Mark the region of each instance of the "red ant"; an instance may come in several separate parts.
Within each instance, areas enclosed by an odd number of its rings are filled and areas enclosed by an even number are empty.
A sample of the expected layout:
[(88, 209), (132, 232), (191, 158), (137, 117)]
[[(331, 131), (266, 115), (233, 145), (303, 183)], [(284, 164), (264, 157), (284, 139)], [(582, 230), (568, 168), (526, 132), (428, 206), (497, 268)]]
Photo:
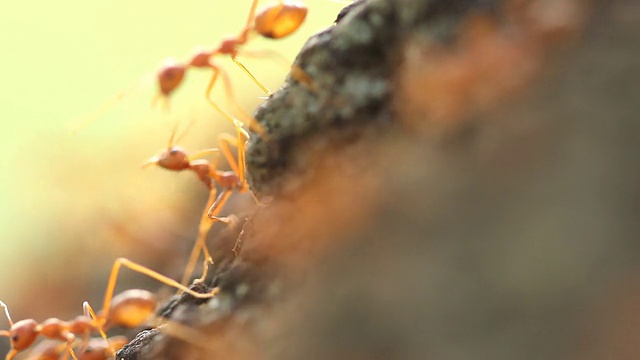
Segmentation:
[[(305, 4), (296, 0), (280, 0), (275, 4), (269, 5), (257, 12), (258, 0), (253, 0), (247, 20), (243, 29), (237, 36), (228, 37), (222, 40), (217, 48), (197, 52), (187, 64), (180, 64), (171, 59), (167, 59), (164, 65), (157, 74), (157, 78), (160, 92), (154, 101), (162, 97), (166, 98), (180, 85), (188, 68), (207, 68), (212, 70), (213, 74), (205, 93), (206, 97), (210, 104), (235, 126), (239, 121), (226, 114), (211, 98), (211, 93), (219, 75), (222, 75), (228, 99), (238, 115), (242, 117), (243, 123), (247, 123), (252, 130), (260, 134), (264, 133), (262, 126), (258, 123), (242, 109), (236, 101), (232, 91), (230, 79), (222, 67), (214, 62), (215, 55), (227, 55), (268, 95), (272, 94), (237, 58), (241, 47), (249, 41), (252, 36), (258, 35), (266, 38), (277, 39), (283, 38), (296, 31), (305, 20), (308, 10)], [(73, 133), (92, 121), (99, 115), (119, 101), (127, 91), (124, 91), (103, 105), (94, 113), (72, 127)], [(300, 73), (301, 69), (297, 69), (296, 74), (300, 74), (299, 78), (305, 78), (305, 74)], [(254, 53), (256, 57), (264, 54)], [(242, 52), (249, 55), (247, 51)]]
[[(227, 222), (227, 218), (222, 218), (217, 216), (220, 212), (234, 190), (241, 193), (248, 191), (249, 187), (245, 178), (244, 146), (249, 137), (248, 133), (236, 123), (238, 137), (236, 138), (228, 134), (220, 134), (219, 139), (220, 149), (207, 149), (190, 156), (184, 149), (173, 145), (177, 126), (172, 133), (167, 148), (147, 161), (144, 166), (155, 164), (167, 170), (176, 171), (190, 170), (194, 172), (202, 183), (208, 188), (210, 193), (208, 201), (200, 221), (198, 237), (189, 259), (181, 284), (186, 284), (194, 270), (201, 250), (205, 254), (204, 269), (202, 277), (196, 281), (200, 282), (204, 280), (209, 264), (213, 262), (205, 243), (208, 232), (216, 221)], [(218, 163), (221, 152), (224, 156), (232, 170), (228, 171), (218, 170)], [(204, 159), (195, 159), (199, 156), (207, 153), (214, 153), (214, 159), (210, 162)], [(236, 161), (231, 150), (231, 146), (236, 147), (238, 152), (238, 161)], [(218, 195), (214, 182), (222, 187), (222, 192)]]
[(212, 70), (213, 74), (205, 93), (207, 99), (215, 109), (221, 113), (236, 126), (236, 121), (223, 112), (220, 108), (211, 98), (211, 93), (219, 75), (222, 75), (228, 99), (236, 111), (249, 126), (253, 130), (260, 134), (264, 133), (261, 125), (244, 112), (237, 103), (232, 93), (230, 80), (222, 67), (214, 62), (214, 56), (219, 55), (228, 55), (268, 96), (272, 93), (264, 86), (255, 77), (237, 58), (241, 47), (249, 41), (251, 36), (258, 35), (268, 38), (277, 39), (285, 37), (298, 29), (306, 17), (308, 10), (303, 3), (293, 0), (281, 0), (276, 4), (270, 5), (256, 13), (258, 0), (253, 0), (245, 26), (238, 35), (226, 38), (215, 49), (201, 51), (195, 54), (187, 64), (179, 64), (170, 59), (157, 75), (160, 93), (158, 96), (168, 97), (182, 81), (188, 68), (207, 68)]
[[(0, 331), (0, 335), (9, 337), (11, 344), (11, 350), (6, 356), (5, 360), (11, 360), (20, 352), (30, 347), (35, 341), (40, 336), (50, 339), (64, 341), (66, 349), (65, 358), (69, 355), (75, 360), (79, 360), (73, 349), (77, 336), (81, 337), (84, 345), (88, 344), (90, 333), (99, 332), (103, 339), (108, 342), (105, 331), (108, 327), (115, 326), (133, 328), (141, 325), (153, 314), (156, 304), (155, 296), (148, 291), (139, 289), (131, 289), (114, 296), (114, 292), (120, 268), (124, 266), (132, 270), (146, 275), (198, 298), (211, 298), (220, 291), (217, 287), (208, 293), (199, 293), (192, 290), (172, 279), (125, 258), (117, 258), (113, 264), (104, 298), (102, 311), (97, 314), (87, 301), (83, 302), (84, 315), (81, 315), (70, 321), (65, 321), (55, 318), (51, 318), (39, 323), (33, 319), (20, 320), (14, 323), (11, 319), (7, 305), (0, 301), (0, 307), (4, 309), (6, 317), (10, 325), (10, 329)], [(112, 345), (108, 345), (111, 356), (115, 353)]]

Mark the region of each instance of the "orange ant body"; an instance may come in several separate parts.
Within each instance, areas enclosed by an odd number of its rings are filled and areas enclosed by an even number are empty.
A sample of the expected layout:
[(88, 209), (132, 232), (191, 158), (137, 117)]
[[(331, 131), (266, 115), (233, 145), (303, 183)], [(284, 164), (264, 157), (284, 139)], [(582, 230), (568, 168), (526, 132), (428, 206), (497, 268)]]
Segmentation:
[(220, 112), (235, 125), (234, 121), (215, 104), (211, 98), (211, 93), (218, 76), (222, 75), (228, 97), (234, 107), (251, 129), (261, 134), (263, 130), (259, 124), (244, 112), (235, 101), (228, 76), (221, 66), (214, 62), (214, 56), (219, 55), (227, 55), (268, 95), (272, 93), (255, 78), (247, 68), (241, 63), (237, 59), (241, 47), (249, 41), (251, 36), (258, 35), (268, 38), (277, 39), (285, 37), (298, 29), (306, 17), (308, 10), (303, 3), (293, 0), (281, 0), (278, 4), (270, 5), (256, 14), (258, 0), (253, 0), (247, 21), (241, 32), (236, 36), (226, 38), (214, 49), (201, 51), (195, 54), (187, 64), (179, 64), (172, 60), (168, 60), (166, 65), (162, 67), (157, 76), (160, 92), (159, 96), (168, 97), (181, 83), (188, 68), (205, 68), (213, 70), (213, 74), (205, 93), (207, 100)]
[(72, 348), (76, 339), (76, 335), (88, 336), (95, 329), (90, 318), (85, 316), (80, 316), (73, 320), (68, 322), (55, 318), (50, 318), (39, 324), (34, 319), (26, 319), (13, 323), (9, 314), (8, 307), (2, 302), (0, 302), (0, 307), (4, 308), (5, 313), (10, 325), (10, 329), (6, 330), (0, 331), (0, 336), (6, 336), (10, 338), (11, 344), (11, 350), (6, 356), (5, 360), (10, 360), (14, 358), (16, 354), (28, 348), (34, 343), (38, 336), (42, 336), (51, 339), (66, 341), (66, 348), (73, 358), (78, 360)]
[(61, 355), (66, 349), (66, 344), (62, 344), (58, 342), (52, 340), (48, 340), (39, 343), (36, 347), (29, 352), (28, 359), (33, 360), (59, 360)]
[(79, 352), (79, 360), (109, 360), (113, 356), (112, 351), (118, 351), (129, 342), (124, 336), (110, 337), (106, 342), (104, 338), (96, 338), (89, 341), (84, 349)]
[[(110, 347), (115, 351), (120, 349), (129, 341), (123, 336), (109, 337), (107, 342), (102, 338), (93, 338), (88, 340), (85, 345), (78, 352), (78, 360), (108, 360), (112, 358)], [(62, 344), (56, 341), (50, 340), (38, 344), (28, 355), (28, 360), (59, 360), (66, 348), (66, 344)]]
[[(156, 305), (155, 296), (148, 291), (139, 289), (129, 289), (113, 297), (120, 268), (124, 266), (132, 270), (146, 275), (198, 298), (212, 298), (218, 291), (217, 287), (208, 293), (198, 293), (165, 276), (134, 262), (124, 258), (118, 258), (114, 263), (105, 293), (102, 311), (97, 314), (87, 301), (83, 302), (84, 315), (81, 315), (70, 321), (65, 321), (55, 318), (51, 318), (39, 323), (33, 319), (20, 320), (14, 323), (11, 319), (7, 305), (0, 301), (0, 305), (4, 310), (7, 319), (10, 325), (10, 329), (0, 331), (0, 335), (9, 337), (11, 344), (11, 350), (6, 356), (5, 360), (11, 360), (20, 352), (28, 348), (41, 336), (45, 338), (64, 341), (67, 351), (65, 357), (70, 354), (74, 360), (79, 360), (72, 347), (78, 335), (86, 346), (90, 333), (99, 332), (103, 339), (109, 344), (105, 332), (106, 328), (113, 326), (132, 328), (142, 325), (153, 313)], [(113, 347), (109, 345), (110, 354), (114, 354)], [(49, 354), (56, 349), (49, 348)]]
[[(210, 193), (208, 201), (200, 221), (198, 237), (190, 257), (181, 284), (186, 284), (194, 270), (201, 249), (205, 256), (203, 275), (198, 281), (203, 281), (206, 276), (208, 265), (213, 261), (205, 244), (206, 237), (214, 222), (218, 221), (227, 222), (227, 218), (222, 218), (217, 216), (231, 195), (235, 191), (242, 193), (250, 190), (245, 178), (244, 147), (246, 142), (249, 138), (248, 132), (238, 126), (238, 139), (226, 133), (219, 136), (220, 149), (206, 149), (191, 156), (183, 149), (173, 145), (176, 129), (172, 133), (167, 148), (147, 161), (144, 166), (154, 164), (171, 171), (178, 171), (190, 170), (194, 172), (202, 183), (206, 186)], [(228, 171), (218, 170), (218, 163), (220, 152), (224, 155), (232, 170)], [(215, 158), (210, 162), (204, 159), (195, 159), (199, 156), (206, 153), (215, 153)], [(236, 147), (238, 151), (238, 161), (235, 160), (230, 146)], [(218, 195), (214, 182), (222, 187), (222, 192)]]

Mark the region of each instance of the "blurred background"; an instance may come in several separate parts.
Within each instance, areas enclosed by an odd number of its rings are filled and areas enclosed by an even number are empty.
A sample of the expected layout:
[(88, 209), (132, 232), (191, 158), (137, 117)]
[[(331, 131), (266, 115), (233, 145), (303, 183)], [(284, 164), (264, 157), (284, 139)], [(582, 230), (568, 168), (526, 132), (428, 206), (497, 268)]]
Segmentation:
[[(197, 224), (207, 196), (206, 190), (192, 174), (177, 174), (157, 168), (141, 169), (143, 162), (165, 147), (177, 121), (183, 129), (192, 121), (196, 121), (180, 144), (191, 151), (216, 146), (218, 133), (231, 131), (226, 122), (211, 109), (204, 99), (204, 90), (209, 79), (207, 72), (192, 71), (172, 98), (170, 112), (152, 108), (151, 101), (156, 92), (153, 76), (165, 58), (174, 57), (179, 61), (186, 61), (197, 46), (215, 46), (225, 35), (236, 34), (245, 23), (251, 1), (223, 1), (185, 0), (179, 4), (142, 0), (133, 2), (121, 0), (97, 2), (63, 0), (54, 2), (13, 2), (6, 4), (0, 15), (2, 58), (0, 73), (4, 85), (0, 97), (0, 146), (2, 150), (0, 200), (3, 208), (0, 214), (0, 299), (8, 304), (14, 320), (33, 317), (40, 322), (48, 317), (71, 318), (81, 313), (81, 303), (86, 300), (99, 307), (113, 259), (124, 256), (177, 278), (195, 239)], [(274, 41), (256, 39), (246, 48), (274, 50), (291, 60), (310, 35), (332, 23), (343, 4), (324, 0), (310, 0), (308, 19), (298, 32), (286, 39)], [(246, 110), (252, 112), (263, 94), (232, 62), (221, 59), (232, 78), (235, 92)], [(271, 90), (277, 89), (289, 69), (273, 59), (246, 59), (242, 62)], [(161, 286), (125, 270), (127, 274), (118, 289), (142, 286), (155, 292)], [(97, 112), (96, 119), (75, 134), (69, 130), (93, 115)], [(122, 100), (101, 112), (100, 108), (124, 90)], [(215, 97), (225, 106), (222, 89), (219, 85)], [(6, 349), (9, 341), (1, 340), (0, 349)], [(223, 213), (233, 212), (233, 202)], [(9, 327), (3, 319), (1, 329)]]

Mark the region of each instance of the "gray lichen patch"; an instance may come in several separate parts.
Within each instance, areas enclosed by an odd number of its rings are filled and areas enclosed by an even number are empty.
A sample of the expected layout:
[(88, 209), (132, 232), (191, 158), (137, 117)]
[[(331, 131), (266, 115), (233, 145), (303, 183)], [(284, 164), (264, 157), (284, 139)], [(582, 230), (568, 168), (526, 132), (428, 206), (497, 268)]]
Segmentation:
[[(247, 165), (249, 178), (253, 191), (262, 195), (271, 195), (298, 189), (297, 185), (284, 183), (288, 181), (300, 183), (299, 175), (307, 173), (309, 161), (299, 149), (317, 138), (327, 138), (326, 134), (343, 131), (347, 133), (354, 134), (364, 127), (373, 125), (381, 130), (395, 122), (393, 98), (395, 94), (395, 75), (401, 63), (406, 39), (413, 38), (419, 33), (430, 32), (434, 39), (444, 40), (454, 37), (461, 15), (470, 11), (485, 10), (486, 6), (473, 1), (398, 1), (369, 0), (354, 3), (339, 15), (337, 23), (309, 39), (302, 49), (293, 66), (303, 71), (311, 81), (311, 85), (297, 80), (295, 76), (288, 77), (284, 86), (258, 108), (255, 117), (267, 129), (268, 139), (253, 136), (247, 152)], [(342, 146), (339, 142), (328, 146)], [(342, 138), (329, 135), (336, 140)], [(359, 137), (349, 136), (351, 140)]]
[[(292, 66), (306, 75), (288, 76), (284, 86), (258, 108), (254, 116), (267, 130), (268, 137), (252, 136), (247, 152), (247, 171), (252, 190), (259, 195), (274, 195), (298, 190), (310, 174), (310, 155), (304, 149), (327, 150), (361, 138), (358, 133), (366, 127), (376, 127), (383, 135), (389, 128), (403, 122), (403, 117), (417, 117), (419, 123), (432, 124), (431, 120), (457, 116), (465, 118), (474, 110), (494, 103), (506, 93), (514, 92), (537, 74), (537, 68), (518, 76), (522, 71), (520, 64), (538, 64), (545, 55), (543, 37), (555, 36), (562, 24), (552, 29), (543, 29), (547, 15), (534, 14), (542, 7), (554, 8), (542, 0), (530, 6), (510, 6), (498, 1), (443, 0), (411, 1), (368, 0), (357, 2), (341, 13), (336, 24), (315, 35), (305, 45)], [(435, 54), (444, 49), (447, 57), (442, 65), (429, 54), (405, 65), (407, 50), (422, 49)], [(564, 21), (571, 24), (570, 13)], [(350, 136), (336, 136), (341, 131)], [(465, 101), (473, 103), (468, 110)], [(404, 98), (411, 98), (406, 105)]]

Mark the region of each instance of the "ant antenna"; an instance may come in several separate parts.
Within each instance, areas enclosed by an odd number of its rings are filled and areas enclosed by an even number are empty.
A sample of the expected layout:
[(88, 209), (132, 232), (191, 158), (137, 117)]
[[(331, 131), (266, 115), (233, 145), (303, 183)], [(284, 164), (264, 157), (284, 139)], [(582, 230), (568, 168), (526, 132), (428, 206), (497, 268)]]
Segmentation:
[(68, 125), (71, 134), (75, 134), (88, 125), (92, 123), (102, 116), (106, 112), (122, 101), (125, 97), (145, 85), (150, 84), (152, 79), (153, 79), (150, 73), (139, 78), (123, 90), (107, 100), (99, 106), (92, 112), (86, 116), (80, 119), (77, 123)]
[(12, 320), (9, 312), (8, 307), (4, 302), (0, 301), (0, 307), (2, 307), (4, 309), (5, 315), (8, 321), (10, 326), (13, 326), (14, 324)]

